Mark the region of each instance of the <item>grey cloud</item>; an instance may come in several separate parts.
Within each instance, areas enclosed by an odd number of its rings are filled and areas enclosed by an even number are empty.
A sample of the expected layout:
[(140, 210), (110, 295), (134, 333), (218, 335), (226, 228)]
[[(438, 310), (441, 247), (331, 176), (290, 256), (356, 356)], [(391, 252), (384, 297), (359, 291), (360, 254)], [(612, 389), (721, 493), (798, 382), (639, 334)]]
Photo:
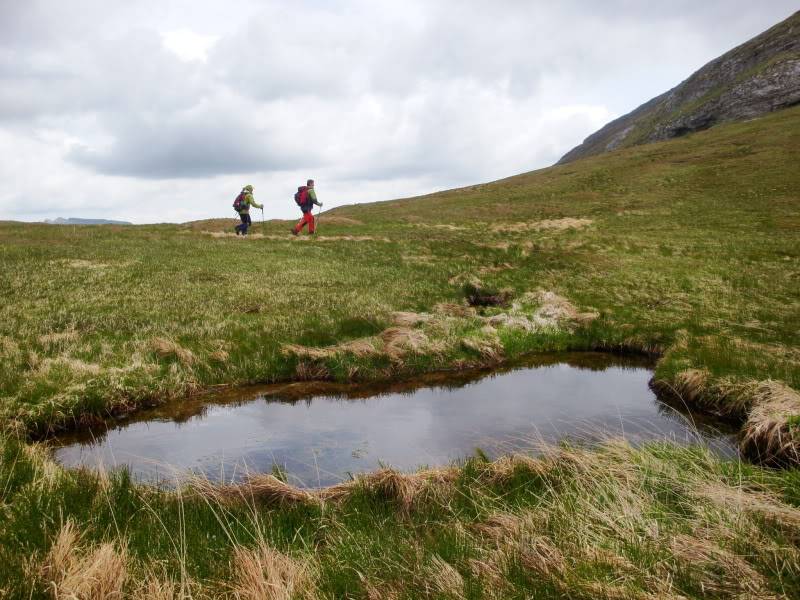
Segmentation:
[(290, 169), (299, 163), (308, 164), (308, 157), (270, 144), (269, 136), (251, 128), (235, 115), (201, 113), (197, 114), (160, 115), (157, 120), (149, 122), (142, 118), (130, 119), (122, 127), (114, 126), (115, 141), (107, 149), (95, 150), (82, 146), (75, 147), (68, 154), (69, 160), (87, 166), (100, 173), (158, 179), (207, 177), (211, 175), (262, 172)]
[[(714, 56), (790, 13), (796, 3), (784, 0), (760, 4), (738, 0), (699, 3), (687, 0), (657, 4), (618, 0), (601, 3), (573, 0), (558, 3), (514, 1), (416, 2), (270, 3), (235, 0), (223, 10), (191, 2), (116, 2), (104, 0), (0, 2), (0, 132), (33, 140), (44, 129), (64, 172), (140, 180), (148, 186), (166, 178), (210, 178), (226, 174), (261, 173), (265, 178), (286, 170), (328, 172), (345, 181), (367, 180), (377, 187), (380, 182), (435, 180), (462, 184), (511, 174), (547, 164), (600, 125), (598, 115), (620, 114), (662, 91)], [(205, 62), (184, 62), (163, 47), (160, 33), (185, 27), (220, 39)], [(586, 108), (566, 117), (548, 116), (548, 110), (577, 104)]]
[(162, 47), (160, 37), (152, 31), (133, 30), (114, 40), (96, 40), (90, 45), (74, 42), (64, 43), (55, 47), (22, 52), (0, 48), (0, 120), (31, 120), (50, 115), (61, 115), (145, 112), (167, 111), (199, 101), (208, 86), (196, 67), (182, 63)]

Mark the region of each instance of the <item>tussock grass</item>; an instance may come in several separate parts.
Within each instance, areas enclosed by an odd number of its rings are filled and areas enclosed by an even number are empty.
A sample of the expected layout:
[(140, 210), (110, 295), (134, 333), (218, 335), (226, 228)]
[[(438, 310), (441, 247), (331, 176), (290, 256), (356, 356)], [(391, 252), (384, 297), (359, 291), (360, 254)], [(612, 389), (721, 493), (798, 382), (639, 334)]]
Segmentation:
[(126, 566), (126, 552), (124, 544), (118, 549), (108, 542), (95, 547), (81, 548), (79, 535), (73, 522), (68, 520), (59, 532), (41, 568), (41, 575), (55, 600), (70, 600), (76, 598), (91, 600), (107, 600), (120, 597), (127, 577)]
[[(541, 456), (512, 455), (491, 463), (478, 455), (459, 465), (404, 474), (387, 468), (326, 489), (301, 490), (270, 476), (258, 476), (238, 486), (197, 485), (166, 491), (133, 485), (125, 473), (110, 473), (102, 483), (94, 473), (41, 467), (51, 458), (6, 438), (0, 465), (4, 507), (17, 506), (0, 525), (0, 588), (16, 590), (10, 597), (169, 598), (461, 598), (566, 597), (620, 598), (795, 597), (800, 589), (800, 482), (795, 473), (721, 461), (702, 448), (680, 448), (665, 443), (636, 448), (612, 439), (595, 450), (566, 446), (546, 447)], [(20, 531), (28, 532), (22, 553)], [(46, 484), (37, 481), (52, 471)]]
[(291, 558), (268, 546), (262, 541), (253, 549), (238, 547), (234, 549), (232, 595), (237, 600), (315, 600), (317, 596), (314, 582), (315, 574), (308, 561), (304, 562)]
[(288, 505), (313, 503), (318, 501), (318, 497), (310, 492), (291, 485), (270, 474), (255, 474), (247, 477), (245, 483), (233, 485), (222, 485), (213, 483), (203, 478), (193, 479), (190, 485), (199, 494), (210, 499), (219, 504), (226, 504), (244, 502), (256, 502), (261, 505), (284, 507)]
[(770, 463), (777, 462), (800, 464), (800, 430), (792, 424), (792, 419), (800, 414), (800, 393), (780, 382), (768, 381), (756, 384), (749, 395), (753, 406), (749, 413), (743, 428), (742, 448), (749, 454), (756, 456), (759, 460)]
[(174, 358), (184, 366), (192, 366), (196, 361), (196, 357), (192, 352), (174, 341), (161, 337), (155, 337), (150, 342), (150, 347), (155, 354), (160, 358)]

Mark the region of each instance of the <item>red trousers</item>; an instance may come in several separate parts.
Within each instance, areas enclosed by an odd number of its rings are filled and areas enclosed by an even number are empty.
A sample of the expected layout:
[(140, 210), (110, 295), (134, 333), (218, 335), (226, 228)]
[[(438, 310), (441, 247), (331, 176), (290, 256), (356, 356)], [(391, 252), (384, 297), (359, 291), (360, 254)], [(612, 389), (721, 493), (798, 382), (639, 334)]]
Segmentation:
[(295, 232), (299, 233), (307, 223), (309, 233), (313, 234), (315, 231), (315, 222), (313, 214), (310, 210), (309, 212), (304, 213), (302, 218), (294, 228)]

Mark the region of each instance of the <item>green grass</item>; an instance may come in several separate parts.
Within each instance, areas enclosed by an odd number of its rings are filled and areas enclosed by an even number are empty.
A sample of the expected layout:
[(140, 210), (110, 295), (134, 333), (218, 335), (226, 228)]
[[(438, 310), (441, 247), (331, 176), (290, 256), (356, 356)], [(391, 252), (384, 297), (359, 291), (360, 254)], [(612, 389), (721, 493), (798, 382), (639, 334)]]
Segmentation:
[[(219, 597), (236, 590), (245, 599), (247, 582), (269, 579), (269, 571), (246, 574), (242, 552), (277, 554), (302, 572), (295, 594), (283, 595), (284, 580), (271, 598), (520, 598), (605, 597), (646, 598), (657, 591), (662, 598), (755, 597), (793, 597), (800, 589), (800, 550), (795, 543), (800, 532), (800, 481), (795, 470), (770, 472), (740, 463), (718, 461), (705, 450), (658, 444), (636, 450), (615, 442), (592, 451), (563, 447), (538, 460), (521, 457), (488, 464), (479, 455), (435, 481), (419, 475), (365, 479), (338, 500), (321, 503), (312, 500), (278, 504), (279, 497), (244, 494), (231, 502), (192, 492), (168, 493), (133, 484), (125, 471), (103, 477), (54, 467), (40, 451), (6, 439), (2, 444), (0, 471), (4, 520), (0, 530), (0, 585), (5, 597), (44, 598), (55, 588), (65, 598), (76, 583), (42, 567), (53, 563), (51, 547), (68, 521), (82, 536), (69, 546), (64, 573), (107, 542), (124, 558), (118, 570), (128, 575), (118, 588), (131, 598), (149, 597), (142, 587), (153, 580), (162, 588), (179, 581), (197, 598)], [(92, 589), (85, 565), (78, 578)]]
[[(567, 465), (559, 478), (545, 481), (525, 469), (498, 488), (470, 476), (482, 467), (468, 462), (447, 502), (428, 502), (408, 516), (370, 489), (335, 506), (304, 505), (286, 509), (224, 507), (136, 486), (123, 474), (104, 479), (82, 472), (62, 472), (14, 438), (80, 424), (212, 386), (321, 377), (342, 380), (384, 379), (510, 360), (531, 352), (594, 349), (658, 353), (657, 379), (722, 412), (743, 405), (742, 419), (754, 413), (764, 381), (778, 386), (791, 405), (777, 415), (779, 429), (795, 436), (798, 407), (793, 405), (800, 381), (800, 107), (749, 122), (722, 126), (677, 140), (625, 150), (498, 181), (413, 199), (339, 208), (322, 215), (318, 239), (306, 241), (289, 236), (284, 222), (270, 222), (247, 240), (218, 235), (233, 228), (233, 219), (180, 225), (75, 227), (0, 223), (0, 415), (5, 431), (0, 469), (2, 590), (45, 594), (37, 568), (67, 517), (86, 535), (85, 549), (107, 540), (127, 541), (130, 568), (140, 581), (160, 563), (173, 579), (183, 573), (208, 593), (222, 593), (224, 581), (236, 579), (234, 548), (262, 541), (309, 564), (322, 597), (469, 597), (545, 597), (599, 597), (591, 582), (609, 586), (628, 568), (591, 557), (583, 550), (607, 546), (635, 566), (624, 579), (626, 590), (651, 590), (654, 577), (669, 577), (678, 593), (691, 597), (724, 597), (732, 590), (726, 558), (710, 551), (721, 571), (704, 596), (702, 578), (668, 540), (699, 525), (715, 525), (709, 538), (762, 574), (758, 586), (788, 595), (798, 590), (797, 538), (789, 520), (760, 516), (730, 524), (732, 537), (725, 537), (712, 508), (699, 514), (688, 490), (669, 473), (682, 469), (712, 473), (729, 486), (756, 479), (791, 505), (800, 497), (797, 471), (771, 472), (722, 462), (667, 446), (624, 454), (639, 483), (636, 518), (619, 529), (584, 520), (586, 537), (571, 547), (564, 540), (591, 493), (610, 511), (624, 506), (613, 485), (592, 489)], [(534, 524), (547, 543), (522, 552), (518, 544), (491, 568), (501, 574), (502, 587), (476, 565), (498, 549), (469, 527), (496, 512), (524, 515), (525, 540)], [(542, 326), (514, 327), (512, 320), (534, 323), (548, 297), (542, 290), (567, 300), (572, 313)], [(512, 306), (467, 309), (465, 289), (510, 294)], [(563, 558), (571, 573), (541, 571), (530, 551)], [(398, 327), (397, 310), (432, 316)], [(528, 522), (542, 502), (552, 520)], [(509, 319), (486, 330), (489, 317), (506, 314)]]

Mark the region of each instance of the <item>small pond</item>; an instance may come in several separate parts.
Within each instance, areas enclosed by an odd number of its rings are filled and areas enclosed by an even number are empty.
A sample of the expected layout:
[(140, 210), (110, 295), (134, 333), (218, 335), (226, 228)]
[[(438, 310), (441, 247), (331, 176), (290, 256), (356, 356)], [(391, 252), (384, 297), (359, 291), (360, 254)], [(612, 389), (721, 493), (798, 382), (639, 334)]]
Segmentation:
[(270, 472), (275, 464), (283, 468), (292, 483), (311, 487), (327, 485), (346, 479), (348, 475), (388, 465), (405, 470), (444, 464), (467, 457), (479, 448), (491, 456), (518, 450), (533, 451), (540, 443), (571, 439), (590, 443), (608, 436), (623, 436), (635, 445), (649, 440), (669, 439), (680, 443), (705, 444), (721, 455), (736, 456), (735, 434), (720, 423), (711, 423), (662, 403), (647, 385), (652, 375), (651, 365), (644, 360), (592, 353), (541, 356), (505, 370), (431, 375), (411, 382), (366, 386), (317, 383), (262, 386), (197, 397), (139, 413), (106, 429), (66, 434), (54, 440), (56, 458), (66, 466), (109, 467), (126, 466), (137, 479), (168, 484), (189, 470), (215, 481), (238, 481), (251, 472)]

